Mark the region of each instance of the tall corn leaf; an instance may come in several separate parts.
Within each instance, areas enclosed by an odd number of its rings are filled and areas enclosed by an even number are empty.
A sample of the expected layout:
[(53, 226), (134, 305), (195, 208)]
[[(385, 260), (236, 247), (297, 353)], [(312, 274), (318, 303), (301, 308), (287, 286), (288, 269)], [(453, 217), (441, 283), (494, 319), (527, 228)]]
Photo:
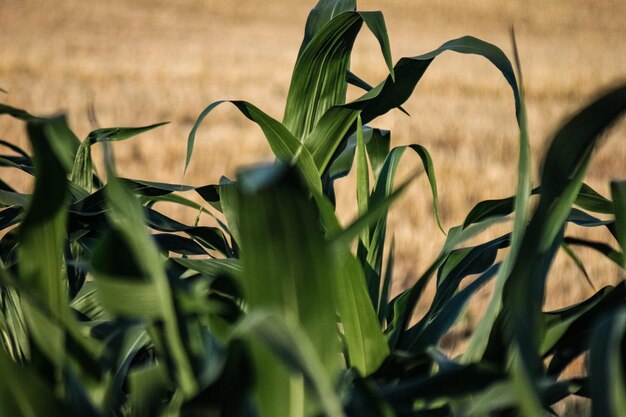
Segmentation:
[(50, 144), (51, 139), (46, 133), (46, 126), (53, 122), (44, 119), (28, 122), (28, 134), (33, 148), (36, 174), (35, 189), (24, 219), (19, 230), (19, 239), (18, 254), (20, 261), (18, 265), (19, 283), (26, 288), (32, 296), (31, 300), (24, 299), (25, 314), (32, 336), (48, 357), (51, 362), (60, 368), (64, 365), (66, 359), (65, 334), (36, 304), (40, 304), (44, 310), (66, 317), (69, 313), (67, 292), (68, 284), (64, 266), (64, 250), (66, 238), (67, 201), (66, 195), (66, 172), (60, 158)]
[[(357, 139), (356, 151), (357, 163), (357, 186), (356, 184), (357, 192), (357, 200), (359, 215), (363, 215), (367, 211), (368, 205), (368, 197), (370, 188), (369, 185), (369, 173), (368, 164), (363, 137), (362, 127), (360, 117), (357, 120), (357, 129), (356, 133)], [(366, 233), (362, 239), (367, 247), (369, 243), (369, 237)]]
[[(424, 55), (408, 58), (403, 58), (394, 66), (393, 75), (388, 76), (386, 80), (358, 99), (350, 103), (330, 107), (319, 119), (304, 141), (313, 155), (318, 170), (325, 175), (334, 154), (346, 140), (351, 130), (355, 128), (356, 117), (361, 114), (363, 125), (394, 108), (402, 105), (410, 96), (428, 67), (437, 56), (446, 51), (453, 51), (466, 54), (476, 54), (486, 58), (499, 69), (512, 88), (518, 120), (520, 120), (521, 100), (512, 67), (510, 62), (501, 50), (493, 45), (475, 38), (467, 36), (447, 42), (437, 49)], [(530, 188), (525, 182), (523, 189)], [(520, 122), (520, 127), (525, 125)]]
[[(238, 217), (244, 273), (244, 289), (250, 313), (267, 308), (276, 311), (287, 319), (298, 321), (312, 342), (316, 353), (328, 374), (333, 378), (337, 375), (339, 365), (337, 361), (338, 340), (335, 316), (336, 310), (333, 295), (333, 280), (338, 279), (338, 270), (329, 247), (326, 243), (314, 209), (311, 204), (296, 172), (288, 170), (283, 166), (260, 168), (240, 175), (237, 182), (239, 193), (238, 200)], [(291, 377), (281, 368), (280, 361), (262, 350), (258, 345), (253, 348), (259, 380), (273, 382), (258, 385), (258, 398), (261, 416), (290, 415), (302, 415), (304, 404), (302, 386), (297, 377)]]
[(466, 351), (463, 356), (463, 361), (467, 363), (478, 360), (485, 352), (489, 336), (502, 306), (502, 293), (519, 253), (529, 216), (530, 204), (530, 197), (532, 193), (530, 141), (528, 135), (527, 118), (522, 74), (515, 36), (512, 29), (511, 34), (519, 80), (519, 84), (513, 84), (514, 80), (508, 80), (516, 94), (516, 112), (519, 129), (519, 149), (517, 171), (517, 186), (513, 204), (515, 215), (513, 230), (511, 236), (511, 245), (508, 256), (504, 260), (496, 278), (494, 291), (487, 309), (473, 335)]
[[(316, 410), (317, 406), (312, 408), (314, 412), (323, 410), (325, 415), (332, 417), (344, 417), (341, 407), (341, 402), (336, 392), (332, 378), (325, 370), (325, 365), (320, 359), (314, 342), (303, 329), (287, 317), (270, 313), (261, 309), (257, 309), (246, 317), (238, 326), (235, 331), (236, 337), (248, 337), (253, 344), (258, 346), (262, 345), (273, 355), (265, 358), (272, 360), (279, 359), (280, 363), (292, 372), (302, 375), (306, 386), (312, 391), (321, 410)], [(280, 412), (284, 404), (271, 404), (272, 410), (264, 409), (260, 412)], [(301, 408), (293, 407), (288, 415), (295, 416), (301, 413)], [(263, 380), (275, 384), (277, 380)]]
[(348, 11), (356, 11), (356, 0), (320, 0), (314, 8), (309, 13), (305, 27), (305, 32), (303, 41), (302, 41), (298, 55), (300, 57), (316, 33), (320, 31), (322, 27), (339, 14)]
[(520, 405), (525, 414), (532, 415), (540, 412), (536, 381), (542, 366), (538, 353), (543, 333), (541, 322), (541, 308), (544, 296), (546, 275), (550, 264), (562, 239), (562, 230), (582, 185), (582, 180), (598, 138), (626, 109), (626, 85), (612, 90), (583, 109), (562, 127), (554, 137), (547, 153), (542, 172), (541, 193), (539, 203), (520, 245), (519, 256), (515, 261), (503, 292), (503, 303), (507, 319), (507, 328), (512, 340), (512, 350), (514, 359), (513, 376), (522, 394)]
[[(116, 313), (124, 315), (124, 309), (134, 309), (140, 316), (150, 319), (159, 319), (163, 324), (163, 339), (164, 347), (171, 362), (175, 379), (185, 396), (190, 396), (196, 393), (198, 387), (192, 364), (184, 342), (183, 333), (174, 302), (174, 295), (163, 266), (163, 260), (160, 255), (145, 227), (145, 220), (142, 208), (134, 195), (110, 172), (109, 181), (105, 190), (109, 210), (107, 214), (114, 229), (101, 244), (102, 260), (95, 256), (94, 271), (97, 285), (107, 299), (103, 304), (108, 302), (110, 307), (121, 309)], [(117, 265), (107, 263), (107, 254), (117, 250), (120, 261)], [(144, 277), (141, 281), (126, 281), (120, 278), (118, 272), (132, 276)], [(121, 259), (127, 259), (127, 268), (121, 270), (122, 264)], [(140, 297), (131, 304), (129, 297)], [(123, 253), (125, 246), (128, 253)]]
[[(393, 77), (390, 47), (383, 17), (380, 12), (354, 12), (347, 11), (337, 15), (326, 23), (317, 28), (312, 37), (305, 37), (306, 44), (301, 51), (295, 66), (287, 99), (283, 124), (300, 140), (304, 140), (327, 110), (332, 106), (345, 103), (347, 87), (346, 76), (349, 66), (350, 56), (354, 42), (364, 21), (377, 38), (390, 71)], [(317, 142), (326, 143), (317, 135), (314, 140), (305, 141), (311, 152), (315, 151), (318, 146)], [(337, 2), (332, 6), (346, 6), (341, 2)], [(325, 2), (328, 6), (331, 2)]]

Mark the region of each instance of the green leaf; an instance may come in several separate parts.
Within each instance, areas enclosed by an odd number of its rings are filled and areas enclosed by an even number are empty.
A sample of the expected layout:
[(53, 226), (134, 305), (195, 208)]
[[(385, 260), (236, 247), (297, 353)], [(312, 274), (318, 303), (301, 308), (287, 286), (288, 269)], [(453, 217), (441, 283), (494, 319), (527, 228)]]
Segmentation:
[(187, 268), (211, 277), (216, 277), (220, 275), (225, 274), (235, 277), (240, 277), (243, 272), (243, 269), (238, 259), (230, 258), (232, 259), (200, 259), (178, 258), (173, 258), (175, 262)]
[[(495, 287), (491, 299), (483, 316), (474, 332), (462, 360), (465, 363), (476, 361), (485, 353), (490, 335), (502, 308), (503, 291), (520, 252), (530, 212), (530, 198), (533, 193), (531, 175), (531, 154), (528, 133), (525, 97), (521, 68), (514, 30), (511, 28), (511, 35), (515, 61), (519, 78), (519, 85), (516, 80), (506, 57), (496, 51), (492, 61), (503, 73), (513, 90), (516, 107), (516, 116), (519, 128), (519, 149), (517, 169), (517, 186), (512, 208), (515, 213), (515, 217), (511, 239), (509, 254), (504, 260), (495, 280)], [(504, 209), (508, 211), (510, 203), (506, 203)], [(502, 212), (502, 205), (495, 210)], [(491, 212), (490, 216), (495, 213)]]
[(23, 367), (15, 363), (0, 349), (0, 383), (0, 413), (4, 416), (27, 417), (54, 417), (62, 415), (68, 415), (69, 411), (65, 405), (57, 399), (52, 386), (29, 368)]
[(602, 254), (615, 263), (619, 266), (623, 265), (626, 260), (624, 253), (614, 249), (609, 245), (605, 243), (578, 238), (572, 237), (565, 237), (564, 242), (569, 245), (582, 246), (592, 249)]
[[(362, 127), (360, 117), (357, 120), (357, 144), (356, 148), (357, 164), (357, 197), (358, 211), (361, 216), (368, 211), (368, 199), (370, 190), (369, 183), (369, 174), (368, 163), (363, 138)], [(362, 235), (365, 245), (369, 245), (369, 236), (367, 234)]]
[(378, 308), (378, 314), (379, 322), (382, 324), (388, 315), (389, 297), (393, 276), (395, 257), (395, 240), (392, 240), (390, 249), (388, 254), (386, 267), (385, 274), (381, 290), (380, 302)]
[(513, 374), (519, 389), (525, 393), (520, 404), (527, 414), (537, 411), (537, 391), (536, 380), (542, 367), (538, 352), (542, 331), (541, 322), (541, 306), (544, 297), (546, 276), (549, 266), (562, 239), (562, 230), (581, 187), (583, 178), (598, 137), (626, 110), (626, 85), (612, 90), (583, 109), (561, 128), (552, 141), (547, 153), (542, 174), (541, 196), (536, 210), (520, 245), (519, 256), (514, 263), (503, 293), (504, 304), (507, 314), (507, 326), (510, 332), (514, 349), (517, 353)]
[(316, 6), (311, 11), (308, 16), (306, 24), (304, 37), (298, 55), (299, 58), (312, 39), (321, 29), (324, 26), (339, 14), (348, 11), (356, 11), (356, 1), (352, 0), (320, 0)]
[[(613, 181), (611, 184), (611, 191), (615, 209), (615, 222), (616, 238), (622, 249), (622, 253), (626, 253), (626, 181)], [(626, 269), (626, 263), (623, 259), (622, 268)]]
[(413, 314), (413, 312), (428, 282), (432, 276), (444, 262), (449, 254), (453, 250), (461, 243), (471, 238), (480, 233), (494, 224), (503, 220), (500, 218), (492, 218), (484, 222), (472, 225), (464, 230), (461, 226), (450, 229), (443, 247), (440, 253), (435, 260), (417, 280), (413, 285), (401, 293), (392, 300), (390, 304), (391, 310), (387, 318), (388, 326), (386, 332), (390, 346), (394, 348), (405, 331)]
[[(374, 186), (368, 205), (370, 207), (375, 207), (391, 195), (398, 165), (405, 151), (411, 149), (420, 156), (425, 171), (428, 177), (433, 197), (433, 205), (436, 218), (439, 219), (437, 188), (433, 164), (429, 154), (422, 145), (410, 145), (395, 148), (389, 153)], [(385, 211), (374, 225), (370, 228), (368, 237), (369, 245), (363, 248), (359, 254), (366, 274), (366, 280), (373, 305), (379, 306), (380, 290), (382, 275), (382, 264), (386, 234), (386, 222), (387, 212)]]
[(367, 376), (377, 370), (389, 354), (389, 348), (366, 289), (364, 273), (357, 259), (346, 248), (342, 258), (343, 266), (334, 281), (334, 288), (333, 293), (344, 332), (344, 337), (347, 348), (349, 364), (357, 369), (361, 375)]
[(22, 194), (22, 193), (0, 190), (0, 204), (7, 206), (12, 206), (24, 208), (24, 207), (28, 206), (32, 195), (26, 194)]
[(86, 140), (91, 144), (99, 142), (104, 142), (121, 141), (164, 125), (171, 122), (163, 122), (141, 127), (104, 128), (95, 130), (89, 133)]
[(19, 230), (18, 262), (19, 283), (28, 289), (34, 299), (24, 303), (26, 315), (33, 337), (54, 364), (60, 367), (65, 363), (65, 334), (55, 325), (51, 324), (50, 320), (33, 303), (40, 303), (45, 310), (61, 315), (69, 313), (67, 305), (67, 279), (64, 266), (64, 248), (67, 237), (65, 226), (67, 215), (66, 182), (66, 172), (58, 155), (50, 144), (51, 139), (46, 133), (50, 121), (44, 119), (28, 122), (28, 132), (34, 154), (36, 176), (35, 189), (24, 219)]
[[(260, 126), (269, 144), (277, 158), (285, 163), (295, 165), (306, 180), (312, 190), (322, 190), (319, 172), (316, 168), (315, 163), (310, 153), (294, 135), (290, 133), (288, 129), (279, 122), (248, 102), (242, 101), (228, 101), (237, 107), (242, 113), (246, 117)], [(190, 133), (188, 139), (187, 154), (185, 166), (186, 171), (192, 155), (197, 129), (207, 115), (216, 107), (225, 101), (217, 101), (206, 107), (199, 116)]]
[[(313, 37), (307, 38), (305, 35), (306, 46), (302, 49), (295, 66), (287, 99), (283, 123), (295, 137), (305, 142), (312, 153), (317, 151), (317, 143), (343, 139), (341, 137), (322, 140), (324, 135), (316, 135), (311, 139), (305, 140), (328, 109), (335, 105), (345, 103), (347, 87), (346, 76), (353, 44), (364, 21), (377, 38), (391, 74), (393, 74), (388, 38), (383, 17), (380, 12), (353, 12), (347, 11), (337, 15), (316, 31)], [(336, 149), (336, 145), (326, 147)], [(340, 8), (346, 4), (338, 4)]]
[(565, 240), (561, 243), (561, 247), (566, 254), (574, 263), (584, 277), (586, 281), (593, 290), (595, 290), (595, 287), (583, 262), (573, 250), (569, 244)]
[(594, 417), (619, 417), (626, 409), (626, 379), (624, 371), (625, 367), (623, 349), (626, 332), (626, 309), (621, 308), (596, 324), (591, 341), (589, 368), (592, 399), (593, 403), (592, 409)]
[(70, 129), (64, 115), (49, 119), (44, 125), (45, 134), (50, 138), (50, 146), (55, 152), (56, 156), (62, 164), (66, 172), (71, 172), (74, 164), (76, 154), (80, 144), (79, 140), (76, 136)]
[(615, 210), (613, 202), (607, 199), (598, 193), (589, 186), (583, 183), (580, 190), (577, 198), (575, 204), (584, 209), (595, 213), (614, 214)]
[(599, 319), (623, 305), (626, 287), (623, 281), (615, 287), (609, 286), (602, 288), (589, 298), (581, 302), (558, 310), (545, 312), (542, 317), (546, 330), (540, 346), (540, 354), (544, 357), (554, 354), (548, 370), (549, 374), (556, 375), (566, 367), (569, 362), (579, 355), (589, 347), (590, 336), (594, 326)]
[[(276, 311), (289, 320), (297, 320), (313, 344), (313, 348), (327, 372), (333, 377), (338, 373), (337, 351), (336, 306), (332, 294), (334, 280), (339, 279), (339, 271), (329, 246), (325, 241), (314, 206), (309, 202), (307, 190), (301, 184), (296, 172), (278, 165), (259, 168), (239, 174), (237, 184), (237, 217), (239, 226), (241, 253), (244, 270), (243, 286), (250, 313), (266, 308)], [(273, 384), (262, 384), (259, 388), (259, 403), (261, 416), (282, 415), (293, 407), (299, 408), (302, 400), (297, 387), (291, 395), (286, 395), (287, 387), (297, 382), (285, 374), (277, 375), (275, 369), (279, 360), (270, 358), (257, 349), (252, 349), (258, 365), (257, 372), (260, 380), (271, 380)], [(276, 413), (276, 404), (281, 404), (282, 413)]]
[[(264, 309), (260, 309), (248, 315), (239, 325), (235, 331), (235, 335), (239, 337), (248, 337), (256, 345), (262, 344), (271, 352), (273, 357), (278, 363), (273, 369), (269, 368), (269, 362), (261, 363), (257, 360), (257, 366), (262, 366), (261, 369), (268, 370), (270, 374), (261, 376), (281, 376), (282, 372), (281, 366), (285, 366), (294, 372), (302, 375), (306, 384), (314, 393), (317, 401), (326, 416), (333, 417), (344, 417), (340, 400), (337, 395), (333, 383), (332, 375), (328, 374), (327, 365), (320, 357), (311, 335), (293, 321), (293, 317), (285, 317), (281, 314), (274, 314)], [(262, 417), (267, 416), (288, 415), (292, 416), (303, 415), (304, 409), (304, 404), (286, 404), (289, 400), (288, 392), (282, 392), (282, 401), (264, 404), (260, 411)], [(262, 379), (262, 381), (271, 381), (271, 384), (264, 384), (258, 388), (260, 395), (267, 389), (281, 381), (274, 379)], [(279, 414), (284, 411), (286, 406), (290, 414)], [(272, 356), (263, 356), (266, 360)], [(262, 396), (261, 401), (266, 400)]]
[[(109, 209), (107, 215), (112, 225), (113, 229), (105, 240), (101, 242), (101, 256), (94, 255), (93, 269), (97, 285), (104, 285), (105, 290), (111, 288), (111, 299), (115, 296), (129, 296), (148, 297), (152, 300), (150, 309), (145, 313), (149, 319), (158, 315), (162, 323), (164, 348), (169, 358), (176, 381), (185, 396), (190, 396), (196, 393), (198, 388), (197, 382), (183, 335), (174, 301), (174, 295), (163, 266), (163, 261), (159, 253), (145, 227), (145, 220), (142, 208), (136, 198), (113, 173), (109, 172), (108, 176), (109, 180), (105, 192)], [(117, 251), (119, 260), (123, 255), (127, 261), (114, 264), (107, 263), (109, 251)], [(138, 286), (134, 293), (128, 288), (121, 289), (126, 285), (134, 283)], [(128, 281), (123, 278), (136, 277), (134, 281)]]
[(0, 271), (0, 284), (4, 287), (0, 291), (0, 335), (2, 339), (0, 343), (0, 350), (4, 349), (10, 358), (17, 363), (23, 363), (30, 358), (30, 347), (28, 335), (29, 335), (21, 299), (17, 291), (9, 286), (10, 281), (7, 277), (8, 273), (3, 267)]
[(35, 121), (39, 118), (30, 114), (27, 111), (6, 105), (0, 103), (0, 115), (5, 114), (17, 119), (28, 122), (31, 121)]
[(88, 140), (84, 140), (80, 145), (77, 151), (70, 176), (70, 180), (90, 193), (93, 188), (93, 181), (94, 169), (91, 154), (91, 145)]

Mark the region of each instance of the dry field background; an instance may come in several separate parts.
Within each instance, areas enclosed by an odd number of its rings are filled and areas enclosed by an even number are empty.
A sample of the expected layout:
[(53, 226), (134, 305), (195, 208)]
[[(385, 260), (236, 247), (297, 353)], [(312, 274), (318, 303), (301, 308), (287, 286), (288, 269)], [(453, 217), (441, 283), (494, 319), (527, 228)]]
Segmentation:
[[(0, 98), (4, 102), (40, 114), (65, 111), (79, 137), (91, 131), (86, 109), (93, 101), (100, 127), (137, 126), (167, 120), (173, 122), (136, 140), (114, 145), (120, 172), (129, 177), (200, 185), (217, 182), (221, 175), (233, 176), (238, 167), (272, 158), (260, 131), (228, 105), (216, 110), (200, 129), (194, 157), (186, 176), (182, 177), (187, 134), (200, 111), (212, 101), (224, 98), (247, 99), (280, 120), (306, 17), (315, 1), (117, 0), (0, 0), (0, 85), (11, 93)], [(548, 137), (562, 120), (600, 90), (626, 79), (626, 2), (622, 0), (532, 0), (416, 1), (382, 0), (359, 2), (359, 8), (384, 11), (395, 59), (430, 51), (449, 39), (468, 34), (496, 43), (510, 55), (509, 25), (515, 25), (526, 84), (531, 139), (534, 150), (535, 173)], [(438, 176), (443, 220), (446, 228), (460, 223), (474, 204), (484, 199), (506, 197), (514, 193), (517, 137), (513, 102), (509, 87), (498, 72), (480, 58), (449, 54), (436, 59), (405, 108), (413, 115), (410, 119), (396, 110), (375, 125), (391, 129), (394, 145), (419, 142), (431, 151)], [(409, 284), (432, 260), (444, 238), (436, 227), (431, 211), (431, 200), (425, 178), (419, 178), (392, 211), (390, 227), (397, 245), (397, 287)], [(608, 135), (591, 168), (588, 183), (606, 195), (610, 178), (626, 178), (626, 127), (623, 122)], [(556, 308), (591, 295), (591, 290), (570, 261), (561, 256), (557, 260), (546, 306)], [(374, 85), (384, 78), (385, 68), (374, 38), (364, 29), (357, 43), (352, 65), (353, 71)], [(596, 288), (620, 278), (617, 268), (581, 250)], [(0, 138), (27, 144), (21, 125), (5, 118), (0, 121)], [(349, 206), (352, 179), (340, 186), (339, 205), (344, 221), (354, 216), (354, 207)], [(470, 311), (463, 326), (472, 326), (489, 294), (485, 290)], [(30, 186), (25, 178), (8, 178), (25, 190)], [(170, 213), (189, 222), (196, 213)], [(407, 158), (405, 174), (417, 165)], [(607, 234), (593, 233), (593, 239), (608, 240)]]

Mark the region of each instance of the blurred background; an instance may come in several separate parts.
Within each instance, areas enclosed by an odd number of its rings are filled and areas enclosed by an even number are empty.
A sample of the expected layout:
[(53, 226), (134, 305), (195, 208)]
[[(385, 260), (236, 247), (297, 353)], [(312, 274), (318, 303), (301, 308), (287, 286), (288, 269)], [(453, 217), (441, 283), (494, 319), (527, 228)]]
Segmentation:
[[(246, 99), (280, 120), (307, 14), (316, 2), (299, 0), (236, 1), (160, 0), (0, 0), (0, 86), (10, 93), (0, 95), (0, 101), (42, 115), (67, 111), (72, 128), (83, 138), (92, 129), (86, 110), (93, 103), (99, 127), (140, 126), (162, 121), (173, 123), (114, 147), (120, 173), (131, 178), (202, 185), (217, 182), (222, 174), (233, 177), (239, 167), (273, 159), (260, 130), (230, 106), (219, 107), (199, 129), (194, 156), (186, 176), (182, 176), (187, 135), (202, 108), (218, 99)], [(394, 59), (426, 53), (447, 40), (469, 34), (494, 43), (512, 57), (509, 27), (515, 26), (526, 88), (535, 173), (538, 169), (547, 141), (563, 120), (600, 91), (626, 79), (626, 2), (622, 0), (527, 0), (419, 1), (370, 0), (358, 2), (361, 10), (382, 10), (386, 18)], [(374, 124), (392, 130), (393, 145), (420, 143), (431, 151), (438, 178), (442, 216), (446, 229), (462, 222), (467, 212), (480, 200), (506, 197), (514, 194), (518, 139), (511, 90), (497, 70), (481, 58), (448, 53), (435, 60), (405, 107), (411, 118), (395, 110)], [(434, 221), (428, 184), (422, 176), (392, 210), (389, 229), (397, 244), (397, 288), (411, 284), (434, 257), (445, 238)], [(610, 178), (626, 178), (626, 129), (623, 122), (608, 134), (590, 169), (588, 183), (606, 196)], [(550, 280), (546, 308), (554, 308), (589, 296), (592, 290), (570, 260), (560, 256), (556, 263), (558, 273)], [(353, 53), (352, 70), (373, 85), (384, 79), (386, 70), (374, 37), (364, 28)], [(596, 288), (620, 278), (616, 267), (595, 258), (588, 268)], [(348, 178), (339, 186), (339, 213), (345, 222), (354, 216), (352, 178)], [(5, 117), (0, 120), (0, 138), (28, 146), (22, 125)], [(473, 326), (481, 306), (471, 308), (464, 325)], [(25, 178), (6, 179), (25, 191), (30, 185)], [(171, 216), (192, 222), (196, 214), (171, 212)], [(418, 165), (408, 156), (402, 172), (406, 175)], [(608, 235), (594, 233), (587, 237), (608, 241)], [(478, 299), (487, 301), (488, 289)]]

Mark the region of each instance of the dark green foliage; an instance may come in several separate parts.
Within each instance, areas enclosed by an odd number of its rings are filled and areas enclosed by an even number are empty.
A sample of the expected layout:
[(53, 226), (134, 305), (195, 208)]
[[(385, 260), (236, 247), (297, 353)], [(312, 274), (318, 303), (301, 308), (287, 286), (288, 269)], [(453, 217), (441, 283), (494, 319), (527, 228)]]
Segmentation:
[[(0, 416), (332, 416), (546, 416), (555, 403), (576, 394), (592, 398), (594, 416), (622, 416), (626, 405), (626, 283), (599, 289), (591, 298), (554, 312), (542, 309), (549, 266), (561, 247), (594, 285), (576, 251), (577, 245), (591, 248), (623, 269), (626, 265), (626, 181), (612, 181), (610, 200), (582, 182), (598, 137), (626, 111), (626, 86), (615, 87), (577, 113), (554, 136), (543, 165), (541, 183), (533, 190), (523, 90), (506, 55), (498, 47), (469, 36), (453, 40), (426, 54), (393, 61), (382, 13), (356, 11), (355, 1), (321, 0), (310, 14), (291, 81), (283, 122), (273, 119), (248, 101), (230, 101), (243, 115), (261, 128), (278, 162), (245, 170), (233, 181), (224, 177), (202, 188), (117, 177), (109, 148), (105, 183), (91, 162), (91, 146), (108, 146), (160, 126), (98, 129), (79, 142), (62, 117), (44, 118), (1, 104), (0, 113), (26, 123), (33, 155), (6, 141), (0, 141), (0, 166), (35, 176), (33, 194), (22, 194), (0, 179), (0, 346)], [(435, 58), (446, 51), (483, 56), (500, 71), (512, 89), (519, 132), (518, 186), (511, 198), (479, 202), (460, 225), (450, 228), (441, 251), (424, 273), (399, 295), (389, 297), (394, 275), (394, 243), (387, 247), (387, 216), (391, 205), (417, 175), (396, 186), (396, 171), (407, 150), (418, 157), (430, 187), (434, 221), (444, 230), (440, 217), (435, 164), (426, 148), (418, 144), (392, 148), (389, 131), (372, 128), (367, 123), (405, 103)], [(492, 279), (496, 285), (486, 313), (472, 333), (468, 349), (451, 359), (440, 348), (477, 291)], [(348, 70), (353, 45), (363, 25), (376, 36), (390, 74), (374, 88)], [(358, 218), (343, 228), (335, 211), (334, 183), (348, 175), (355, 166)], [(158, 211), (164, 203), (212, 216), (212, 226), (182, 224)], [(592, 242), (564, 233), (567, 223), (589, 228), (607, 228), (615, 242)], [(415, 322), (412, 315), (431, 279), (436, 281), (436, 293), (425, 316)], [(512, 230), (493, 240), (479, 239), (483, 231), (513, 215)], [(583, 354), (588, 356), (588, 375), (569, 380), (563, 371)], [(186, 167), (192, 157), (196, 131), (220, 100), (202, 111), (188, 138)], [(367, 91), (360, 99), (345, 103), (348, 82)], [(207, 205), (186, 198), (184, 192), (196, 192)], [(539, 200), (531, 214), (531, 194)]]

